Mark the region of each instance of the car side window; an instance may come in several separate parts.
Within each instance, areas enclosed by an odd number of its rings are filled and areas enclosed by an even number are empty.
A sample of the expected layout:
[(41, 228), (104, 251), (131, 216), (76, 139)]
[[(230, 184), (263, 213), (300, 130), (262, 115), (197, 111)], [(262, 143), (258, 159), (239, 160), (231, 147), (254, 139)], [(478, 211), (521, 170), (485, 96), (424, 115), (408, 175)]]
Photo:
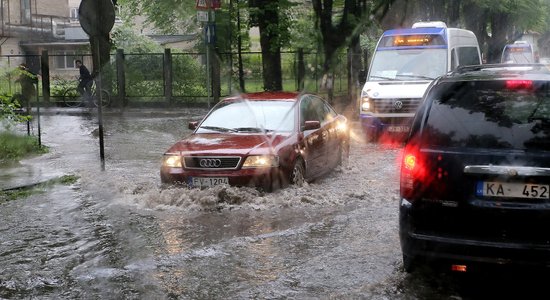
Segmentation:
[(303, 131), (303, 129), (306, 121), (317, 121), (322, 122), (321, 116), (323, 115), (319, 113), (319, 106), (315, 100), (315, 98), (310, 97), (306, 97), (301, 101), (300, 108), (300, 125)]
[(326, 122), (331, 121), (337, 117), (337, 113), (331, 108), (329, 104), (323, 101), (323, 113), (324, 119)]

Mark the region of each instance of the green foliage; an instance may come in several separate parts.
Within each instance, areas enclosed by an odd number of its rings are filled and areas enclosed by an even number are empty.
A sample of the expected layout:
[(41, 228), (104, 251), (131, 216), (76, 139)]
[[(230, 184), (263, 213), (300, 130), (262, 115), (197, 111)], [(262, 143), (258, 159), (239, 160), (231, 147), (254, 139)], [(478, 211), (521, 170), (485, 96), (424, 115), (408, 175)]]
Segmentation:
[(19, 102), (16, 97), (5, 94), (0, 94), (0, 126), (2, 125), (7, 129), (18, 123), (25, 122), (31, 119), (31, 116), (21, 114), (21, 106)]
[(176, 95), (201, 96), (207, 94), (206, 87), (206, 71), (200, 63), (200, 57), (188, 54), (178, 53), (172, 53), (173, 75), (173, 94)]
[(117, 27), (113, 30), (112, 35), (113, 47), (117, 49), (124, 49), (126, 53), (141, 53), (162, 52), (162, 47), (155, 42), (151, 39), (144, 35), (139, 34), (135, 33), (133, 29), (130, 24), (126, 23), (122, 25)]
[(13, 133), (7, 132), (0, 132), (0, 164), (4, 164), (18, 160), (25, 156), (32, 154), (39, 154), (47, 152), (47, 147), (39, 147), (37, 138), (33, 136), (19, 135)]
[(69, 90), (68, 89), (76, 87), (79, 83), (75, 80), (77, 79), (71, 80), (67, 79), (60, 76), (53, 76), (51, 77), (50, 86), (50, 95), (56, 97), (60, 97), (64, 95), (65, 91)]
[(118, 3), (122, 8), (123, 14), (122, 19), (129, 20), (134, 16), (144, 16), (148, 24), (152, 24), (163, 33), (168, 34), (172, 34), (193, 32), (197, 31), (195, 1), (183, 0), (157, 0), (153, 1), (141, 0), (119, 0)]

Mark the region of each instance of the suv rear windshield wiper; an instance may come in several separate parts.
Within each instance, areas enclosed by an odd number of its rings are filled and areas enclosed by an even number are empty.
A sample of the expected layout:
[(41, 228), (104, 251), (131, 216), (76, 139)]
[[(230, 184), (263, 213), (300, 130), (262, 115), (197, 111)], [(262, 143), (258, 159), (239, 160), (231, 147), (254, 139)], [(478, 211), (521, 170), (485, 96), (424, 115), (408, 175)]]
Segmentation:
[(545, 99), (544, 98), (540, 98), (536, 106), (527, 119), (529, 123), (535, 120), (540, 120), (546, 123), (547, 121), (548, 123), (548, 118), (540, 116), (534, 116), (538, 113), (537, 112)]
[(236, 132), (237, 130), (229, 128), (213, 126), (201, 126), (200, 129), (204, 129), (209, 130), (223, 132)]

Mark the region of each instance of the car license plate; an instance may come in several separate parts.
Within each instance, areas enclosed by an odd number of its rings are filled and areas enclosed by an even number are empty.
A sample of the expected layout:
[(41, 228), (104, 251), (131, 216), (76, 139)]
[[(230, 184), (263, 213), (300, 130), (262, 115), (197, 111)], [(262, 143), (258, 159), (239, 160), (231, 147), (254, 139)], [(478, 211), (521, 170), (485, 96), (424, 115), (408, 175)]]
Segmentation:
[(191, 179), (191, 183), (192, 187), (204, 188), (213, 186), (222, 185), (227, 185), (228, 183), (228, 178), (226, 177), (192, 177)]
[(479, 196), (494, 197), (517, 198), (521, 198), (550, 199), (550, 185), (538, 184), (510, 183), (497, 182), (479, 181), (476, 188), (476, 195)]
[(397, 133), (408, 132), (410, 128), (409, 126), (388, 126), (388, 132), (395, 132)]

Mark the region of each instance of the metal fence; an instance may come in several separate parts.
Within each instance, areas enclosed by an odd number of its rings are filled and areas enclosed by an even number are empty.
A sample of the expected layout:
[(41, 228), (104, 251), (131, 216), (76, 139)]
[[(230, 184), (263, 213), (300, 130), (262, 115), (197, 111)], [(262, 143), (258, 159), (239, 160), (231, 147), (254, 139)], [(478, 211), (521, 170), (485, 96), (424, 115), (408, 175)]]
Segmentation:
[[(168, 49), (163, 53), (153, 53), (143, 54), (125, 53), (121, 50), (111, 56), (111, 60), (102, 70), (104, 88), (110, 92), (113, 105), (180, 104), (205, 103), (205, 99), (209, 97), (207, 83), (206, 59), (204, 53), (173, 53)], [(74, 66), (74, 59), (80, 59), (91, 70), (91, 54), (68, 55), (50, 54), (46, 52), (41, 55), (0, 56), (0, 93), (15, 94), (21, 91), (11, 71), (24, 61), (32, 71), (48, 78), (41, 80), (38, 88), (40, 97), (53, 104), (59, 104), (64, 91), (69, 85), (77, 86), (78, 71)], [(283, 89), (289, 91), (304, 91), (322, 93), (322, 54), (314, 53), (303, 53), (302, 60), (297, 52), (282, 52), (281, 58)], [(240, 92), (239, 73), (237, 66), (238, 53), (223, 53), (216, 57), (220, 67), (220, 96), (225, 96)], [(241, 52), (245, 92), (264, 91), (262, 75), (262, 57), (260, 52)], [(336, 63), (332, 79), (334, 96), (348, 93), (346, 56), (341, 56)], [(42, 69), (47, 65), (47, 75)], [(302, 71), (298, 70), (301, 64)]]

